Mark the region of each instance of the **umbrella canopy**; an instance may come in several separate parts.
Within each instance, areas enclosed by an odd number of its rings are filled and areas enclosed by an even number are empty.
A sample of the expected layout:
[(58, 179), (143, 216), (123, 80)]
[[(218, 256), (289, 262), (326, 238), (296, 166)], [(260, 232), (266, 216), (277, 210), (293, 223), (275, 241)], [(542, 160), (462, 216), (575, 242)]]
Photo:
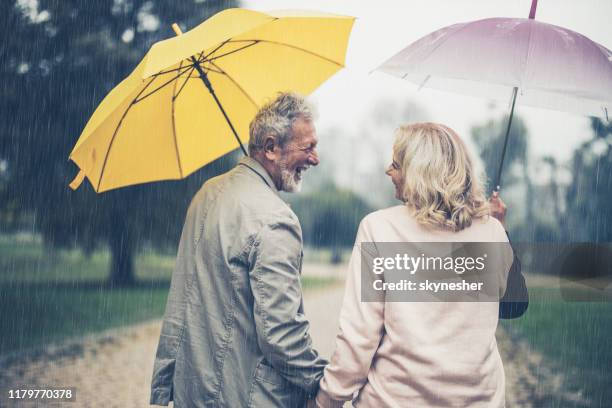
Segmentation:
[(518, 88), (517, 102), (521, 104), (593, 116), (604, 116), (612, 107), (612, 51), (571, 30), (530, 19), (514, 18), (490, 18), (472, 22), (457, 24), (438, 30), (416, 41), (392, 57), (376, 69), (410, 81), (420, 86), (507, 101), (510, 97), (514, 86)]
[[(511, 113), (506, 133), (506, 144), (515, 103), (592, 116), (608, 117), (608, 113), (612, 107), (612, 52), (582, 35), (568, 29), (534, 20), (537, 0), (533, 0), (529, 18), (492, 18), (453, 25), (438, 30), (414, 42), (382, 64), (377, 70), (408, 80), (420, 86), (506, 101), (512, 99)], [(499, 186), (505, 148), (505, 144), (495, 185)]]
[(93, 114), (69, 157), (82, 170), (70, 186), (75, 190), (86, 176), (96, 192), (101, 192), (125, 186), (153, 181), (184, 178), (201, 167), (248, 142), (248, 126), (259, 107), (278, 92), (289, 90), (308, 94), (344, 66), (347, 45), (354, 18), (313, 12), (289, 11), (264, 13), (243, 9), (229, 9), (219, 13), (182, 35), (155, 43), (134, 71), (108, 94)]

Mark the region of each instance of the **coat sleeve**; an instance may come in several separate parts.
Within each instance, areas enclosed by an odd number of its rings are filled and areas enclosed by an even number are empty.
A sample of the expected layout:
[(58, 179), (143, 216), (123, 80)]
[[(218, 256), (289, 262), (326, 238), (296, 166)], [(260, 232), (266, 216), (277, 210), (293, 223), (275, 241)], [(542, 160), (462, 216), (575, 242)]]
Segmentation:
[(254, 299), (254, 315), (258, 343), (267, 361), (287, 380), (303, 389), (310, 395), (314, 395), (318, 388), (318, 384), (327, 361), (321, 358), (312, 346), (308, 323), (303, 312), (301, 283), (299, 278), (302, 253), (301, 233), (298, 224), (289, 220), (264, 227), (254, 242), (250, 257), (250, 283)]
[(374, 255), (362, 250), (361, 242), (372, 242), (367, 233), (367, 229), (362, 221), (359, 229), (349, 264), (346, 288), (340, 315), (340, 330), (336, 340), (336, 347), (329, 364), (325, 369), (316, 401), (318, 407), (342, 407), (344, 401), (351, 400), (356, 392), (366, 383), (369, 370), (375, 354), (378, 348), (384, 332), (384, 301), (366, 302), (361, 301), (361, 262)]
[(194, 225), (196, 224), (198, 207), (194, 204), (195, 200), (189, 207), (182, 232), (170, 286), (155, 359), (151, 384), (150, 405), (168, 406), (170, 402), (174, 400), (174, 383), (177, 351), (180, 344), (182, 331), (185, 324), (184, 320), (186, 303), (184, 290), (187, 281), (192, 248), (192, 238), (194, 234)]

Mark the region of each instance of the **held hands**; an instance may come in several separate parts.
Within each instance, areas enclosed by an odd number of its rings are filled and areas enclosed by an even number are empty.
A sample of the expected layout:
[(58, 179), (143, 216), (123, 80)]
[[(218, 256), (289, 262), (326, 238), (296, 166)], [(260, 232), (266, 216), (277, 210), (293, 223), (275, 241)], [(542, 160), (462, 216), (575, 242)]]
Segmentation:
[(505, 217), (507, 210), (507, 208), (505, 204), (499, 196), (499, 192), (495, 191), (492, 195), (489, 200), (490, 206), (490, 215), (499, 220), (506, 229), (505, 221)]
[[(335, 400), (331, 398), (324, 393), (324, 396), (322, 396), (320, 391), (317, 397), (309, 398), (306, 403), (305, 408), (342, 408), (346, 403), (346, 401), (339, 400)], [(353, 406), (349, 404), (349, 406)], [(316, 398), (319, 397), (319, 399)]]

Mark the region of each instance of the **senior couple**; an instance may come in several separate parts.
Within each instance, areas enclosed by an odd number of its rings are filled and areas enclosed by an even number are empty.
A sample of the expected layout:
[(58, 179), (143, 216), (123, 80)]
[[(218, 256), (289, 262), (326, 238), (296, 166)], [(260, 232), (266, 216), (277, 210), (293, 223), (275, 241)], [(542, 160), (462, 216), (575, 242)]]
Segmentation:
[[(360, 243), (365, 242), (487, 241), (509, 242), (503, 225), (505, 207), (497, 195), (487, 201), (465, 145), (454, 131), (441, 124), (421, 123), (402, 126), (397, 130), (391, 163), (386, 172), (395, 187), (395, 196), (402, 204), (367, 215), (360, 224), (349, 266), (335, 349), (329, 363), (313, 348), (303, 304), (300, 277), (303, 255), (301, 228), (298, 218), (280, 196), (278, 191), (299, 192), (305, 171), (319, 163), (316, 132), (310, 106), (300, 95), (285, 92), (259, 110), (250, 125), (249, 156), (228, 172), (205, 183), (192, 200), (183, 229), (154, 366), (150, 404), (180, 407), (340, 407), (349, 400), (357, 407), (504, 407), (504, 371), (494, 336), (499, 317), (516, 317), (524, 312), (527, 302), (412, 302), (362, 302), (360, 298)], [(516, 257), (512, 266), (498, 272), (511, 289), (526, 296), (526, 290)]]

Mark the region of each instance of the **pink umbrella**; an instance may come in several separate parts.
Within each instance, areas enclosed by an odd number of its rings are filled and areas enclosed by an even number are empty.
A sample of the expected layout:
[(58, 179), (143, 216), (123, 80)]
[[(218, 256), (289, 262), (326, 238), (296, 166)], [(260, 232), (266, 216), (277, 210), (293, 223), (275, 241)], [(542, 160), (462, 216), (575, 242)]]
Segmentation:
[(376, 69), (407, 80), (421, 86), (496, 99), (506, 100), (511, 95), (511, 109), (495, 186), (499, 190), (503, 162), (516, 101), (525, 105), (540, 107), (592, 116), (608, 117), (608, 112), (612, 106), (612, 51), (576, 32), (557, 26), (534, 20), (538, 0), (533, 0), (529, 18), (492, 18), (452, 25), (438, 30), (414, 42), (382, 64)]

